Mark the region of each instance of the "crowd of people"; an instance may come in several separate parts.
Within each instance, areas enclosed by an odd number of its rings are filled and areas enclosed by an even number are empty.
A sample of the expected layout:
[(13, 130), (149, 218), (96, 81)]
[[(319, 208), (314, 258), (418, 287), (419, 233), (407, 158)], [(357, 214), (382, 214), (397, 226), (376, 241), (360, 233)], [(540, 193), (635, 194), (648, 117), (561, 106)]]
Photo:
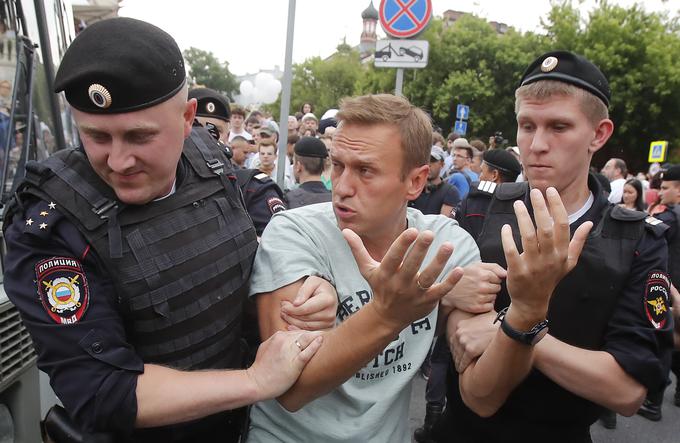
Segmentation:
[[(54, 406), (44, 421), (45, 432), (53, 441), (136, 442), (410, 442), (409, 409), (412, 380), (429, 359), (426, 419), (414, 437), (418, 442), (591, 442), (589, 427), (606, 410), (628, 415), (653, 406), (668, 384), (672, 349), (679, 330), (670, 305), (677, 300), (678, 262), (677, 213), (680, 202), (680, 167), (669, 167), (660, 176), (659, 203), (666, 208), (655, 217), (628, 208), (626, 173), (615, 160), (604, 185), (589, 169), (594, 154), (606, 144), (615, 127), (607, 112), (611, 92), (606, 78), (591, 61), (567, 51), (543, 53), (526, 68), (516, 92), (517, 146), (505, 149), (455, 135), (434, 134), (430, 116), (401, 96), (382, 94), (346, 98), (318, 119), (310, 102), (290, 118), (286, 135), (263, 114), (232, 106), (216, 90), (188, 88), (181, 53), (173, 38), (157, 27), (135, 19), (117, 18), (96, 22), (78, 35), (64, 56), (56, 76), (55, 92), (65, 92), (83, 145), (26, 165), (26, 176), (5, 212), (5, 288), (34, 341), (38, 362), (64, 406)], [(287, 156), (284, 190), (275, 184), (278, 154)], [(622, 204), (611, 200), (623, 175)], [(277, 140), (287, 135), (288, 151), (277, 153)]]

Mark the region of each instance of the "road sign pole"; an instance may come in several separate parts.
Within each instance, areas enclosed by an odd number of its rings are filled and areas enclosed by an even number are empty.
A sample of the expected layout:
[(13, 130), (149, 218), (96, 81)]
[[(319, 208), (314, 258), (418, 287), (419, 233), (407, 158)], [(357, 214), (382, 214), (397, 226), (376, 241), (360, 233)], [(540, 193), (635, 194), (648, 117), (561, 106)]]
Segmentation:
[(396, 78), (395, 95), (400, 96), (402, 96), (404, 70), (401, 68), (397, 68)]
[(284, 190), (285, 164), (288, 161), (286, 153), (287, 145), (287, 133), (288, 117), (290, 106), (292, 75), (292, 54), (293, 46), (296, 0), (289, 0), (286, 46), (284, 74), (282, 85), (282, 92), (280, 112), (279, 137), (277, 148), (278, 156), (276, 181), (280, 188)]

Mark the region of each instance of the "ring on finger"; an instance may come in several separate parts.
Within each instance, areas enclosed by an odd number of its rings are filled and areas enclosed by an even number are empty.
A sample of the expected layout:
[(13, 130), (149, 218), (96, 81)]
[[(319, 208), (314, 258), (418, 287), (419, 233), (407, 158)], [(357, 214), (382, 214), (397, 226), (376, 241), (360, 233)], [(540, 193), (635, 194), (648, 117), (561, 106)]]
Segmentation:
[(301, 343), (296, 339), (294, 342), (297, 347), (302, 351), (303, 348), (302, 347)]
[(420, 277), (419, 275), (416, 279), (416, 284), (419, 290), (420, 289), (422, 291), (427, 291), (430, 287), (432, 285), (428, 286), (424, 286), (420, 283), (419, 278)]

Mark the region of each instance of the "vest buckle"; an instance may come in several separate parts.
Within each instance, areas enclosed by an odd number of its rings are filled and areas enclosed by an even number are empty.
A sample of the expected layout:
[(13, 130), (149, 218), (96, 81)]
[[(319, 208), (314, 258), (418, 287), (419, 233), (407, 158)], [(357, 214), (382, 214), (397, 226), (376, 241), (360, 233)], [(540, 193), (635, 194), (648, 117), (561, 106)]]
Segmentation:
[(93, 207), (92, 210), (96, 215), (100, 216), (101, 219), (108, 219), (108, 215), (102, 215), (110, 210), (115, 208), (117, 207), (117, 203), (115, 201), (111, 200), (107, 200), (106, 203), (98, 207)]
[(207, 160), (206, 165), (217, 175), (221, 175), (224, 171), (223, 166), (225, 165), (220, 160), (216, 159), (212, 159), (208, 161)]

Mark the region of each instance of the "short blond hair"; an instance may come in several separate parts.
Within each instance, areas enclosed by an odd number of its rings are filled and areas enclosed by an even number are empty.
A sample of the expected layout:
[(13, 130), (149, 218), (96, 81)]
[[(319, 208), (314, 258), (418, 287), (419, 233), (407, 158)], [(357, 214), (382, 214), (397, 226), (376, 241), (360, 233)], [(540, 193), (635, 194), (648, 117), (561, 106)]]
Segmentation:
[(402, 178), (406, 176), (413, 168), (429, 164), (432, 136), (433, 131), (431, 121), (427, 114), (404, 98), (389, 94), (378, 94), (346, 98), (341, 101), (339, 111), (336, 116), (338, 127), (344, 124), (360, 124), (364, 125), (381, 124), (391, 125), (398, 129), (400, 135), (403, 161), (402, 168)]
[(515, 113), (517, 114), (522, 100), (527, 99), (533, 99), (541, 101), (547, 100), (555, 96), (559, 96), (574, 97), (579, 99), (581, 109), (591, 123), (595, 125), (601, 121), (609, 118), (608, 108), (603, 101), (593, 94), (583, 89), (564, 82), (552, 80), (540, 80), (520, 87), (515, 92)]

